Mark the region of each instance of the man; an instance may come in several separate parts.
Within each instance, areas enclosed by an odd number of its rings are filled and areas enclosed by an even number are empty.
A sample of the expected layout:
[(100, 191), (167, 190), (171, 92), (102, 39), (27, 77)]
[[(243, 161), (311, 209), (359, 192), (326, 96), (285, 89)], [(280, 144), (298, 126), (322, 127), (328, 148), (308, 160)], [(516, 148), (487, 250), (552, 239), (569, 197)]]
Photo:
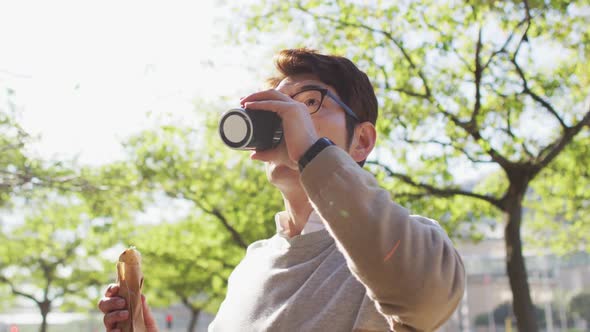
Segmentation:
[[(277, 234), (269, 239), (256, 242), (250, 245), (244, 258), (229, 278), (227, 295), (209, 329), (216, 331), (432, 331), (444, 323), (456, 308), (463, 294), (465, 279), (463, 264), (447, 235), (435, 221), (414, 215), (392, 201), (388, 192), (379, 187), (374, 177), (360, 167), (375, 146), (376, 136), (377, 100), (368, 77), (346, 58), (321, 54), (307, 49), (282, 50), (276, 61), (279, 77), (269, 80), (274, 88), (252, 94), (240, 100), (243, 107), (276, 112), (283, 119), (284, 141), (275, 149), (253, 152), (250, 158), (265, 162), (268, 180), (282, 192), (286, 211), (276, 214)], [(104, 312), (107, 331), (118, 321), (126, 318), (121, 305), (115, 305), (117, 289), (111, 286), (98, 306)], [(148, 325), (156, 327), (146, 305)]]

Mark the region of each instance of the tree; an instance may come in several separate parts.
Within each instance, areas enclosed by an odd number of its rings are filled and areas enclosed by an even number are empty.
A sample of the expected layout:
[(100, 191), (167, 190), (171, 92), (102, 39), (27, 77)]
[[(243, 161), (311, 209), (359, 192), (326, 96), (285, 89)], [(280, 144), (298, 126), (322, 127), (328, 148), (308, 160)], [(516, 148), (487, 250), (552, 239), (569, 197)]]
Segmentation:
[(201, 132), (182, 125), (163, 125), (137, 134), (126, 143), (130, 158), (141, 178), (140, 186), (155, 196), (164, 195), (169, 202), (181, 203), (189, 208), (175, 216), (181, 220), (169, 220), (153, 228), (140, 231), (129, 240), (143, 253), (145, 263), (146, 292), (151, 293), (152, 302), (159, 306), (180, 302), (192, 313), (188, 331), (193, 331), (201, 311), (215, 313), (224, 297), (229, 274), (242, 258), (248, 245), (253, 241), (268, 237), (275, 232), (274, 214), (282, 209), (282, 201), (278, 192), (268, 184), (261, 165), (252, 164), (243, 153), (233, 151), (222, 145), (220, 140), (214, 141), (206, 138), (216, 135), (212, 125)]
[(142, 185), (155, 193), (163, 193), (170, 198), (180, 200), (191, 204), (199, 211), (214, 218), (220, 231), (227, 236), (228, 245), (236, 246), (245, 250), (249, 243), (269, 236), (274, 233), (273, 215), (282, 209), (281, 196), (267, 181), (261, 165), (253, 165), (243, 153), (232, 151), (217, 141), (205, 140), (213, 135), (209, 130), (199, 134), (193, 129), (181, 126), (164, 125), (155, 130), (145, 130), (129, 140), (126, 145), (142, 179)]
[(586, 292), (585, 293), (581, 293), (573, 297), (570, 301), (570, 311), (577, 314), (587, 322), (590, 322), (590, 293)]
[[(7, 100), (5, 107), (0, 107), (0, 150), (2, 157), (0, 160), (0, 204), (4, 203), (9, 200), (9, 194), (17, 187), (29, 182), (30, 175), (24, 172), (24, 174), (17, 171), (22, 169), (30, 171), (31, 166), (28, 162), (23, 150), (29, 136), (16, 121), (16, 112), (14, 104)], [(12, 89), (6, 89), (6, 94), (8, 98), (15, 93)]]
[(0, 96), (0, 206), (10, 203), (12, 197), (17, 196), (27, 198), (38, 188), (52, 188), (60, 192), (77, 192), (87, 189), (87, 184), (77, 173), (72, 161), (61, 160), (57, 161), (44, 160), (28, 151), (29, 146), (36, 138), (27, 133), (18, 121), (19, 111), (13, 99), (16, 92), (7, 87)]
[[(42, 317), (41, 331), (47, 331), (47, 314), (57, 302), (65, 308), (90, 304), (86, 295), (106, 277), (103, 262), (99, 257), (103, 250), (111, 246), (113, 242), (107, 235), (113, 220), (120, 221), (128, 210), (129, 195), (116, 195), (122, 191), (113, 190), (113, 186), (106, 186), (115, 183), (122, 187), (116, 179), (127, 179), (131, 173), (123, 172), (124, 177), (113, 178), (112, 170), (124, 171), (120, 165), (115, 163), (106, 167), (93, 169), (80, 167), (72, 160), (46, 160), (32, 153), (28, 146), (36, 139), (23, 129), (18, 120), (19, 113), (12, 98), (16, 92), (7, 88), (5, 94), (0, 95), (0, 206), (3, 212), (24, 218), (22, 223), (0, 225), (0, 292), (12, 295), (4, 298), (9, 301), (17, 297), (35, 302)], [(117, 227), (123, 223), (114, 223)]]
[(27, 214), (24, 223), (0, 232), (0, 242), (4, 245), (0, 246), (0, 284), (7, 285), (13, 295), (35, 302), (42, 317), (41, 332), (47, 331), (47, 316), (56, 302), (63, 301), (69, 302), (76, 301), (88, 304), (86, 290), (93, 285), (99, 286), (105, 277), (103, 262), (94, 254), (97, 246), (94, 240), (100, 238), (95, 233), (101, 229), (88, 216), (90, 211), (76, 199), (62, 197), (51, 202), (29, 202), (28, 206), (34, 211)]
[[(458, 202), (472, 200), (475, 207), (496, 216), (503, 215), (506, 250), (506, 263), (518, 326), (520, 331), (538, 331), (523, 254), (521, 227), (523, 220), (523, 202), (538, 180), (558, 167), (555, 161), (569, 145), (588, 145), (588, 128), (590, 121), (590, 108), (588, 104), (590, 33), (587, 28), (590, 13), (588, 1), (478, 1), (462, 2), (440, 1), (364, 2), (339, 0), (326, 2), (307, 0), (290, 1), (268, 0), (238, 10), (247, 19), (244, 25), (249, 32), (231, 31), (241, 40), (262, 40), (273, 34), (282, 35), (290, 31), (290, 47), (297, 45), (319, 47), (325, 51), (348, 56), (365, 70), (375, 84), (381, 105), (378, 129), (382, 137), (379, 149), (391, 157), (373, 161), (389, 180), (397, 184), (393, 193), (412, 200), (433, 196)], [(465, 187), (461, 182), (460, 174), (469, 170), (484, 175), (495, 171), (485, 186)], [(588, 187), (588, 174), (571, 182), (571, 192), (584, 192)], [(588, 164), (590, 155), (569, 149), (573, 159)], [(550, 200), (554, 198), (541, 190), (534, 199)], [(566, 179), (574, 174), (560, 174)]]
[(587, 158), (590, 154), (590, 147), (588, 135), (580, 134), (580, 139), (573, 140), (548, 168), (539, 175), (538, 179), (531, 184), (532, 189), (525, 203), (528, 215), (527, 222), (530, 233), (526, 240), (540, 248), (548, 249), (561, 255), (573, 253), (583, 250), (590, 251), (588, 235), (590, 231), (590, 192), (587, 180), (590, 176), (588, 168), (579, 166), (588, 162)]
[(224, 236), (216, 230), (215, 224), (211, 218), (196, 218), (191, 215), (185, 220), (172, 223), (163, 223), (153, 227), (138, 237), (137, 244), (141, 246), (141, 250), (144, 262), (145, 290), (150, 298), (150, 304), (162, 307), (181, 302), (191, 314), (187, 332), (195, 331), (197, 321), (202, 310), (211, 313), (216, 312), (225, 295), (228, 276), (235, 266), (242, 255), (241, 248), (228, 246), (223, 240)]

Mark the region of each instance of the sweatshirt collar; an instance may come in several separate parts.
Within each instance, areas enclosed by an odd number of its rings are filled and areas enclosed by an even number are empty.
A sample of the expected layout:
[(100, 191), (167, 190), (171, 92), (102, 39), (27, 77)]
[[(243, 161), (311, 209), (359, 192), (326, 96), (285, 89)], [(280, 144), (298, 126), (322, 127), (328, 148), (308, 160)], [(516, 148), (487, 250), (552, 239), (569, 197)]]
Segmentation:
[[(326, 229), (321, 218), (318, 213), (313, 209), (309, 216), (307, 222), (302, 230), (301, 235), (308, 234)], [(281, 211), (275, 215), (275, 222), (277, 230), (277, 233), (286, 236), (286, 232), (288, 225), (288, 215), (286, 211)]]

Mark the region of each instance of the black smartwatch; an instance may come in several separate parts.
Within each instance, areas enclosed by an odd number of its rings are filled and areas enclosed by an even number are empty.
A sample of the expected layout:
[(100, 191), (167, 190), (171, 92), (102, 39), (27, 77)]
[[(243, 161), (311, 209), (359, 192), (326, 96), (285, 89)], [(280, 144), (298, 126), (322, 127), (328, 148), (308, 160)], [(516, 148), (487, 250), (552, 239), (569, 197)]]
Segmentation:
[(325, 137), (322, 137), (315, 142), (303, 155), (298, 162), (300, 172), (302, 172), (308, 163), (324, 149), (329, 146), (336, 145), (332, 141)]

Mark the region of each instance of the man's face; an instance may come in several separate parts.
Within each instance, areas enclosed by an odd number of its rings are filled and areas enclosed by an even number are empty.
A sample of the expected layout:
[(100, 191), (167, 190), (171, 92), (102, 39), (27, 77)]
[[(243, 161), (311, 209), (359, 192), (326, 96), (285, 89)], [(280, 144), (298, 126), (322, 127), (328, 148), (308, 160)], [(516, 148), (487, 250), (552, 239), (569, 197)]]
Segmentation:
[[(311, 116), (315, 129), (319, 137), (327, 137), (340, 147), (346, 149), (346, 116), (344, 110), (330, 98), (326, 97), (323, 101), (320, 110)], [(284, 140), (280, 145), (268, 152), (263, 160), (266, 164), (267, 176), (270, 182), (279, 188), (289, 189), (288, 186), (299, 185), (299, 172), (297, 163), (290, 160)], [(320, 81), (315, 75), (307, 74), (301, 74), (287, 77), (280, 82), (276, 89), (285, 94), (291, 96), (300, 91), (304, 86), (314, 85), (329, 89), (333, 93), (339, 97), (334, 89), (330, 86)]]

